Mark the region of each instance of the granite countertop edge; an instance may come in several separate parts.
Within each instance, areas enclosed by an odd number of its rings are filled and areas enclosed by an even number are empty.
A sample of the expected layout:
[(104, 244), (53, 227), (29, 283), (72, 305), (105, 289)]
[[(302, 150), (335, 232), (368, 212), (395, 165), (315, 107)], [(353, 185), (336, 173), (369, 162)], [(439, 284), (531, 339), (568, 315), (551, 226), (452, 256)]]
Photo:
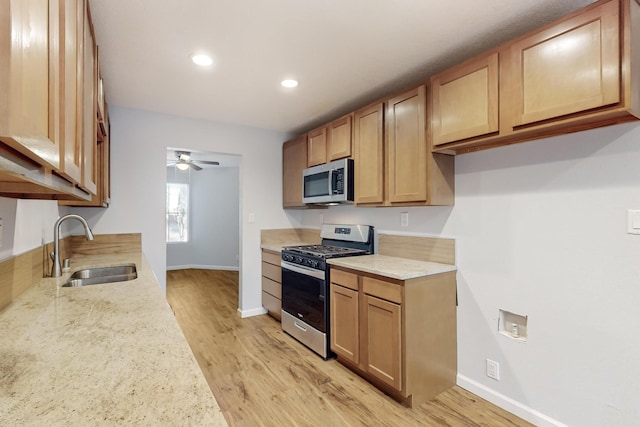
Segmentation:
[(326, 262), (333, 266), (348, 268), (399, 280), (407, 280), (432, 275), (457, 271), (457, 267), (454, 265), (403, 258), (375, 254), (373, 255), (356, 256), (330, 259)]

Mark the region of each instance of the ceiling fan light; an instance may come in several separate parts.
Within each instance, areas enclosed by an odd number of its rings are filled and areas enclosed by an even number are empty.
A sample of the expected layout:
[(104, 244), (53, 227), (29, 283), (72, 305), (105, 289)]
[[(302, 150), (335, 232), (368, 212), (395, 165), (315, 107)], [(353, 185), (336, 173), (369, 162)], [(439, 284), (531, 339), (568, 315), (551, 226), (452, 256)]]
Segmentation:
[(176, 163), (176, 167), (180, 170), (184, 171), (188, 169), (189, 168), (189, 164), (186, 162), (182, 160), (180, 160), (180, 161)]

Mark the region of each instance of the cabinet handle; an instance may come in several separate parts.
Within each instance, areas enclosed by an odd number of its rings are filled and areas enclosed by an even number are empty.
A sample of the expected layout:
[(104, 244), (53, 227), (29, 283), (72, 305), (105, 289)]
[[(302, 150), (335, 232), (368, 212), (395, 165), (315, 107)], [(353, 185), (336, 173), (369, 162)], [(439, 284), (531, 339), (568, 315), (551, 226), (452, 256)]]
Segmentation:
[(307, 328), (295, 321), (294, 322), (294, 326), (301, 330), (305, 332), (307, 331)]

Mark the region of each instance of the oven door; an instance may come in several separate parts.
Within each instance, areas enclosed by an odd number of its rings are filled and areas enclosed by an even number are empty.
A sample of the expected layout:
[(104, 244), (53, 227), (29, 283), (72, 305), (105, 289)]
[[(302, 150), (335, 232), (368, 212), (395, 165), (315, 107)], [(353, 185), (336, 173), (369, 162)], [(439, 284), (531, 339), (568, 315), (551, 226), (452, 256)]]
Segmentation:
[(325, 311), (326, 293), (326, 289), (325, 272), (282, 261), (281, 265), (282, 269), (282, 309), (294, 317), (322, 332), (326, 333)]

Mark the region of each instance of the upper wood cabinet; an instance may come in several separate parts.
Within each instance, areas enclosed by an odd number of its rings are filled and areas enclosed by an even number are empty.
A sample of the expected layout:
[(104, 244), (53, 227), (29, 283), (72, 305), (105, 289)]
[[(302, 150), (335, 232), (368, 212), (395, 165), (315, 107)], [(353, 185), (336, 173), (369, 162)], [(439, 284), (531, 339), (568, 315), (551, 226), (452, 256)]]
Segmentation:
[(81, 105), (83, 86), (83, 80), (79, 78), (82, 74), (82, 63), (77, 60), (82, 56), (80, 52), (84, 36), (84, 10), (82, 0), (62, 0), (60, 17), (61, 21), (60, 39), (63, 50), (61, 57), (61, 66), (63, 78), (61, 108), (64, 112), (61, 125), (62, 131), (62, 144), (60, 168), (61, 175), (66, 177), (77, 184), (82, 181), (82, 156), (84, 151), (82, 141), (82, 110)]
[(384, 104), (380, 102), (355, 111), (353, 120), (354, 134), (354, 205), (381, 205), (384, 201)]
[(620, 100), (620, 60), (619, 1), (607, 2), (558, 23), (553, 26), (521, 39), (511, 44), (509, 49), (510, 67), (508, 75), (513, 83), (513, 100), (511, 104), (514, 108), (512, 125), (516, 127), (608, 105), (616, 103)]
[(451, 156), (433, 153), (426, 137), (426, 87), (423, 85), (385, 101), (385, 166), (386, 198), (385, 205), (452, 205), (454, 201), (454, 160)]
[(327, 127), (323, 125), (323, 127), (313, 130), (308, 133), (308, 143), (307, 162), (306, 166), (309, 167), (325, 163), (327, 162)]
[(427, 184), (426, 179), (427, 173), (427, 145), (425, 133), (426, 107), (426, 86), (420, 86), (386, 101), (385, 151), (386, 157), (386, 171), (387, 195), (389, 202), (414, 202), (427, 201)]
[(635, 70), (635, 59), (640, 58), (640, 4), (633, 0), (601, 0), (542, 28), (439, 74), (431, 79), (433, 90), (431, 114), (431, 138), (436, 151), (462, 153), (640, 119), (640, 78)]
[(84, 152), (82, 157), (83, 163), (83, 178), (80, 186), (93, 195), (97, 193), (98, 166), (97, 139), (97, 78), (98, 74), (97, 69), (97, 47), (94, 34), (93, 26), (89, 9), (88, 0), (85, 0), (84, 4), (83, 57), (83, 111), (82, 122), (83, 130), (82, 135)]
[(302, 200), (303, 196), (302, 186), (303, 184), (302, 175), (303, 171), (307, 166), (307, 134), (304, 134), (283, 144), (283, 208), (297, 208), (306, 207)]
[(347, 158), (352, 156), (352, 115), (350, 114), (330, 123), (327, 127), (327, 161), (331, 161), (343, 158)]
[(433, 145), (438, 145), (450, 142), (497, 132), (499, 119), (498, 106), (498, 80), (499, 76), (498, 61), (498, 52), (493, 53), (471, 60), (437, 75), (431, 78), (432, 101), (431, 122), (431, 132)]
[(0, 140), (22, 154), (49, 168), (57, 169), (60, 164), (60, 145), (58, 124), (54, 117), (59, 116), (59, 88), (57, 79), (60, 75), (58, 56), (60, 50), (58, 44), (59, 15), (56, 11), (57, 1), (41, 0), (4, 0), (0, 4), (0, 84)]
[(6, 0), (0, 5), (0, 92), (7, 95), (0, 98), (0, 195), (10, 197), (87, 201), (97, 194), (97, 184), (103, 175), (99, 158), (97, 126), (97, 49), (87, 0)]

